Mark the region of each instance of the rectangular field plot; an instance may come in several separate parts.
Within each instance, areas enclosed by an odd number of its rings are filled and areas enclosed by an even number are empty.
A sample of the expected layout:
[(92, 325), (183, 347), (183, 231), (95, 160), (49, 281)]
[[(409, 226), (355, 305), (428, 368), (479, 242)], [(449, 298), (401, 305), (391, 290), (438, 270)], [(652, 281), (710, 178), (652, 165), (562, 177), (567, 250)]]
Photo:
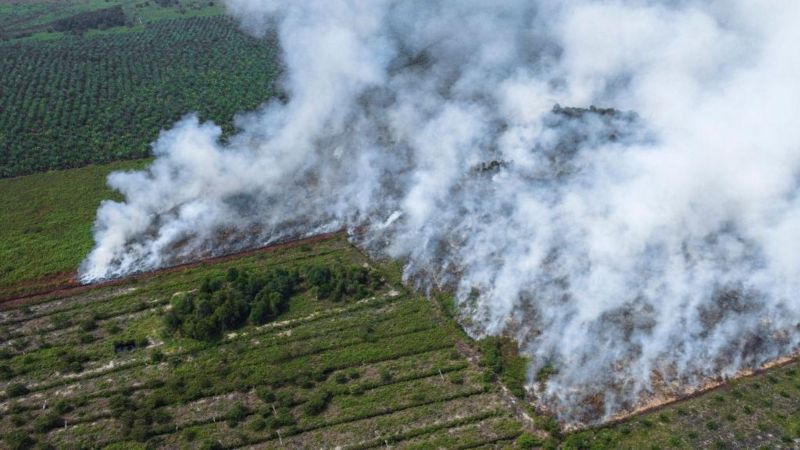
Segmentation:
[[(63, 298), (55, 295), (0, 311), (0, 390), (0, 432), (8, 448), (41, 444), (61, 448), (335, 448), (478, 448), (501, 448), (512, 444), (524, 430), (495, 384), (488, 381), (483, 368), (463, 354), (463, 347), (473, 345), (434, 302), (409, 292), (400, 285), (396, 269), (368, 261), (339, 235), (320, 242), (280, 247), (274, 251), (256, 252), (233, 259), (139, 277), (124, 284), (102, 286)], [(217, 318), (238, 292), (244, 293), (262, 276), (269, 290), (278, 275), (295, 280), (285, 305), (267, 319), (254, 316), (207, 338), (189, 338), (199, 317)], [(202, 310), (222, 298), (213, 314), (203, 315)], [(253, 295), (251, 313), (262, 296)], [(182, 324), (169, 327), (168, 315)]]

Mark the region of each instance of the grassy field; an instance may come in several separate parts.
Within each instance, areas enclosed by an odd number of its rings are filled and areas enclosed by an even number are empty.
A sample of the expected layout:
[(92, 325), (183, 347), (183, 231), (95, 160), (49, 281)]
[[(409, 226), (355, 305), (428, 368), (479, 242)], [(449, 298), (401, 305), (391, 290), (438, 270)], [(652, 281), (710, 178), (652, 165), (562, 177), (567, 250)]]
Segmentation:
[[(146, 445), (171, 448), (310, 447), (379, 448), (387, 445), (405, 448), (497, 448), (513, 446), (524, 431), (497, 386), (471, 355), (471, 344), (452, 319), (443, 314), (437, 304), (410, 293), (398, 285), (397, 269), (373, 265), (339, 236), (320, 243), (292, 247), (137, 280), (124, 285), (102, 288), (70, 298), (53, 298), (0, 313), (0, 371), (2, 395), (0, 429), (7, 447), (37, 443), (62, 448), (142, 448)], [(363, 267), (369, 263), (382, 279), (363, 299), (318, 300), (305, 275), (282, 315), (262, 326), (248, 325), (207, 343), (166, 332), (164, 316), (180, 293), (197, 289), (205, 278), (225, 277), (231, 267), (253, 274), (280, 268), (306, 275), (310, 267)]]
[(98, 206), (103, 199), (114, 198), (114, 194), (105, 184), (106, 176), (113, 170), (141, 168), (146, 161), (135, 161), (46, 173), (0, 180), (0, 285), (0, 299), (42, 289), (50, 285), (62, 283), (72, 277), (79, 264), (91, 248), (93, 243), (91, 229)]

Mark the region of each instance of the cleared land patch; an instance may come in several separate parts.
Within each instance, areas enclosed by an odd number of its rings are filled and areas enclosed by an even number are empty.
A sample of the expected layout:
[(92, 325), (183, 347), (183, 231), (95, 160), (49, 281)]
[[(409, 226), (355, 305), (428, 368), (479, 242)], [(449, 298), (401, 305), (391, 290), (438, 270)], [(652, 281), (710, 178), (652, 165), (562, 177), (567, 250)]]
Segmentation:
[[(468, 340), (453, 320), (443, 314), (436, 303), (410, 293), (399, 285), (396, 270), (369, 262), (340, 235), (324, 241), (156, 275), (121, 286), (102, 287), (71, 298), (45, 298), (23, 307), (0, 312), (2, 397), (0, 427), (8, 446), (25, 434), (57, 447), (90, 447), (137, 448), (144, 445), (197, 448), (206, 446), (268, 448), (276, 447), (299, 448), (340, 445), (348, 448), (458, 446), (508, 446), (523, 433), (523, 427), (502, 399), (498, 386), (487, 377), (487, 369), (469, 361), (456, 347)], [(179, 332), (168, 332), (164, 317), (177, 301), (204, 285), (204, 280), (232, 278), (231, 269), (254, 274), (284, 269), (302, 276), (283, 312), (263, 325), (248, 324), (208, 341), (187, 338)], [(311, 286), (308, 273), (318, 267), (354, 267), (380, 274), (383, 282), (370, 281), (368, 290), (350, 290), (342, 297), (318, 295), (321, 285)]]

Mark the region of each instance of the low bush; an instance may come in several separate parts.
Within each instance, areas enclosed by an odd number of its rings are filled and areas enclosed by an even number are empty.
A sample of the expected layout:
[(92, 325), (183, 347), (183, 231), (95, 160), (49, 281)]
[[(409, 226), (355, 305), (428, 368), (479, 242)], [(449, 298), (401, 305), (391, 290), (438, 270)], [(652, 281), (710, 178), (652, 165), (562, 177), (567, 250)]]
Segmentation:
[(29, 389), (23, 384), (19, 383), (15, 383), (10, 385), (6, 389), (6, 395), (10, 398), (20, 397), (29, 393)]
[(241, 422), (249, 415), (250, 411), (241, 403), (237, 402), (226, 415), (226, 421), (228, 425), (232, 428), (236, 427)]
[(321, 413), (326, 409), (328, 404), (332, 397), (331, 393), (327, 391), (322, 391), (314, 395), (308, 400), (304, 406), (304, 412), (308, 415), (317, 415)]

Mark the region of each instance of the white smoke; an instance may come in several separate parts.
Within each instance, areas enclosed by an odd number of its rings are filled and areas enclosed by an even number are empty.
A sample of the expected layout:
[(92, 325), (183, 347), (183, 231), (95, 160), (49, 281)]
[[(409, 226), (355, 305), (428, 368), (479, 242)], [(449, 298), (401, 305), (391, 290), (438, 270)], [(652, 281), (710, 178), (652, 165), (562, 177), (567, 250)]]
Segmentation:
[[(273, 102), (237, 120), (242, 131), (223, 145), (219, 128), (189, 116), (155, 142), (156, 161), (146, 172), (114, 173), (108, 182), (125, 195), (125, 203), (105, 202), (98, 212), (95, 248), (81, 267), (82, 280), (89, 282), (171, 264), (181, 260), (344, 227), (361, 230), (357, 243), (376, 253), (404, 259), (409, 283), (455, 288), (467, 328), (476, 335), (503, 332), (515, 335), (533, 358), (531, 375), (548, 363), (559, 368), (539, 397), (566, 421), (599, 420), (636, 405), (661, 388), (694, 386), (707, 376), (726, 376), (796, 350), (800, 339), (800, 254), (795, 247), (800, 231), (800, 3), (794, 0), (747, 1), (639, 0), (481, 1), (227, 0), (228, 10), (256, 35), (277, 30), (284, 57), (287, 103)], [(554, 105), (607, 106), (617, 110), (553, 109)]]

